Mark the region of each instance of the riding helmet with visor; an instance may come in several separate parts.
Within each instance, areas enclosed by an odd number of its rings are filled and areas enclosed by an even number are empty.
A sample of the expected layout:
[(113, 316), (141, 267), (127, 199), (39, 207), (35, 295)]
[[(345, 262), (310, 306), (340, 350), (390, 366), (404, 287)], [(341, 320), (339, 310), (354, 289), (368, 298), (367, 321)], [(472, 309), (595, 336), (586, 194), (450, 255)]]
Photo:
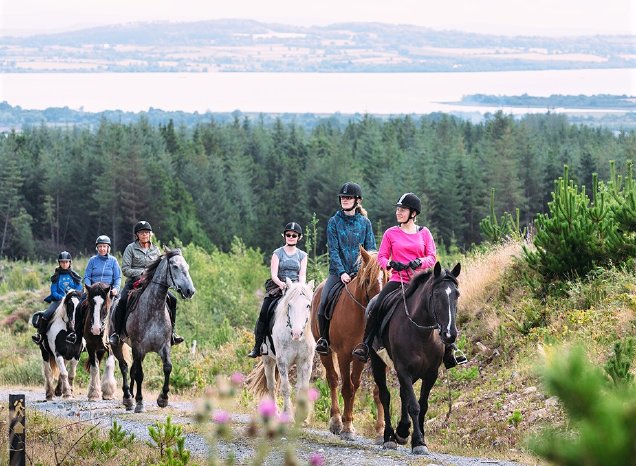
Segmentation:
[(400, 198), (395, 205), (397, 207), (401, 207), (410, 209), (415, 211), (418, 216), (421, 211), (421, 202), (419, 198), (415, 194), (411, 193), (404, 193)]
[(343, 184), (339, 192), (338, 196), (341, 197), (345, 196), (349, 197), (353, 197), (358, 199), (362, 199), (362, 192), (361, 187), (357, 183), (351, 182), (347, 182)]
[(111, 241), (109, 237), (105, 235), (101, 235), (97, 237), (96, 242), (96, 246), (100, 244), (106, 244), (110, 246), (111, 245)]
[(294, 222), (289, 222), (285, 227), (283, 233), (284, 234), (288, 231), (292, 231), (297, 233), (300, 237), (303, 234), (301, 226), (298, 223)]
[(136, 234), (140, 231), (144, 230), (153, 231), (151, 226), (149, 222), (145, 221), (139, 221), (134, 227), (134, 234)]
[(66, 251), (63, 251), (59, 253), (57, 261), (67, 261), (71, 262), (72, 261), (72, 257), (70, 253)]

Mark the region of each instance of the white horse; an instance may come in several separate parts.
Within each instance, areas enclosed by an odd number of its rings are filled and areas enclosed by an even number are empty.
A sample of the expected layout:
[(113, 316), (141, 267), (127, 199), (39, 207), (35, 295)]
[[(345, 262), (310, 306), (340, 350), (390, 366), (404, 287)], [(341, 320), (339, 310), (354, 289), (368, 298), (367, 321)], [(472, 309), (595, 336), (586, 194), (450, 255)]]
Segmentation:
[(287, 279), (285, 292), (276, 307), (272, 332), (272, 338), (276, 354), (273, 352), (269, 338), (266, 339), (267, 354), (262, 355), (262, 363), (257, 366), (248, 377), (248, 387), (259, 396), (267, 394), (276, 401), (277, 378), (277, 371), (280, 376), (280, 390), (283, 397), (283, 411), (293, 418), (293, 410), (291, 400), (291, 389), (289, 379), (289, 370), (295, 363), (296, 367), (296, 389), (297, 395), (302, 392), (307, 392), (312, 369), (315, 349), (315, 340), (312, 334), (309, 321), (314, 282), (307, 283), (293, 282)]
[[(80, 294), (76, 291), (69, 291), (60, 302), (53, 315), (44, 339), (40, 347), (42, 358), (42, 369), (45, 385), (45, 396), (47, 401), (52, 400), (53, 396), (62, 396), (67, 399), (73, 395), (73, 384), (82, 348), (82, 338), (74, 344), (67, 343), (66, 339), (67, 335), (76, 330), (75, 326), (76, 320), (80, 321), (81, 317), (76, 315), (80, 301)], [(68, 371), (66, 366), (67, 362), (69, 364)], [(57, 377), (57, 384), (54, 383)]]

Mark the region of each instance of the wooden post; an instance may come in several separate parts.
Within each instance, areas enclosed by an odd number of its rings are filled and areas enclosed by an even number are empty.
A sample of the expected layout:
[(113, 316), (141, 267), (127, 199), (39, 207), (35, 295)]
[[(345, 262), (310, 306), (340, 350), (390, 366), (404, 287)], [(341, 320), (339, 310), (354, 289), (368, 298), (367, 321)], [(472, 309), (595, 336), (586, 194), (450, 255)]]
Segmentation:
[(26, 432), (25, 425), (25, 395), (21, 394), (15, 395), (10, 393), (9, 398), (9, 413), (10, 417), (9, 428), (9, 447), (10, 451), (9, 458), (9, 466), (25, 466), (25, 436)]

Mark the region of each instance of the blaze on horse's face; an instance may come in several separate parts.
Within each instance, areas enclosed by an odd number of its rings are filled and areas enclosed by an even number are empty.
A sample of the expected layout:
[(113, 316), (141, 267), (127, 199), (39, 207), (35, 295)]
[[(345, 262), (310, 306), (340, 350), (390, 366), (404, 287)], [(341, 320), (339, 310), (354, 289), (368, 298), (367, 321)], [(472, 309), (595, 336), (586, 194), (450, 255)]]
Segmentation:
[(169, 285), (174, 289), (179, 292), (184, 299), (190, 299), (196, 292), (194, 285), (189, 273), (189, 267), (182, 255), (178, 254), (173, 256), (168, 259), (168, 276), (170, 281)]
[(91, 334), (98, 336), (104, 331), (104, 325), (106, 320), (108, 309), (110, 305), (110, 286), (106, 285), (103, 283), (95, 283), (88, 288), (88, 295), (87, 299), (91, 318), (91, 326), (90, 328)]
[(298, 341), (303, 338), (310, 314), (311, 303), (313, 296), (313, 280), (307, 284), (297, 282), (293, 284), (287, 277), (286, 281), (287, 287), (282, 303), (287, 305), (287, 327), (289, 327), (291, 334), (292, 341)]
[(456, 314), (457, 302), (460, 294), (458, 288), (457, 276), (459, 275), (461, 269), (458, 263), (451, 272), (442, 269), (438, 262), (434, 270), (434, 275), (432, 279), (434, 280), (431, 299), (431, 310), (437, 323), (441, 326), (439, 330), (442, 341), (446, 344), (454, 343), (457, 337), (456, 318)]
[(71, 330), (75, 328), (75, 323), (76, 311), (80, 302), (80, 295), (77, 291), (72, 291), (67, 294), (64, 298), (65, 313), (66, 315), (67, 329)]

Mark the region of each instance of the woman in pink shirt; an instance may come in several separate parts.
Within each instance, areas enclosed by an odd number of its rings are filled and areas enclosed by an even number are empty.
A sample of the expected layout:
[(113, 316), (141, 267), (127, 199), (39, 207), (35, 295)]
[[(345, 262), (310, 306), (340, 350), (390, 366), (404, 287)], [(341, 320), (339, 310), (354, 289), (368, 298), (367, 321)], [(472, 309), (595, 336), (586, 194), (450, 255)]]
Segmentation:
[[(415, 272), (431, 268), (436, 264), (436, 247), (432, 236), (428, 228), (419, 226), (415, 223), (416, 217), (421, 211), (421, 201), (414, 193), (404, 193), (396, 204), (396, 217), (398, 225), (385, 230), (378, 253), (378, 261), (381, 267), (392, 270), (390, 281), (386, 284), (378, 296), (375, 304), (380, 303), (391, 292), (401, 287), (402, 283), (408, 283)], [(375, 305), (369, 310), (363, 342), (354, 349), (353, 356), (362, 361), (366, 362), (373, 339), (384, 317), (384, 310), (379, 306)], [(467, 362), (457, 360), (453, 365)], [(445, 357), (447, 368), (452, 361), (447, 362)], [(453, 356), (452, 348), (449, 355)]]

